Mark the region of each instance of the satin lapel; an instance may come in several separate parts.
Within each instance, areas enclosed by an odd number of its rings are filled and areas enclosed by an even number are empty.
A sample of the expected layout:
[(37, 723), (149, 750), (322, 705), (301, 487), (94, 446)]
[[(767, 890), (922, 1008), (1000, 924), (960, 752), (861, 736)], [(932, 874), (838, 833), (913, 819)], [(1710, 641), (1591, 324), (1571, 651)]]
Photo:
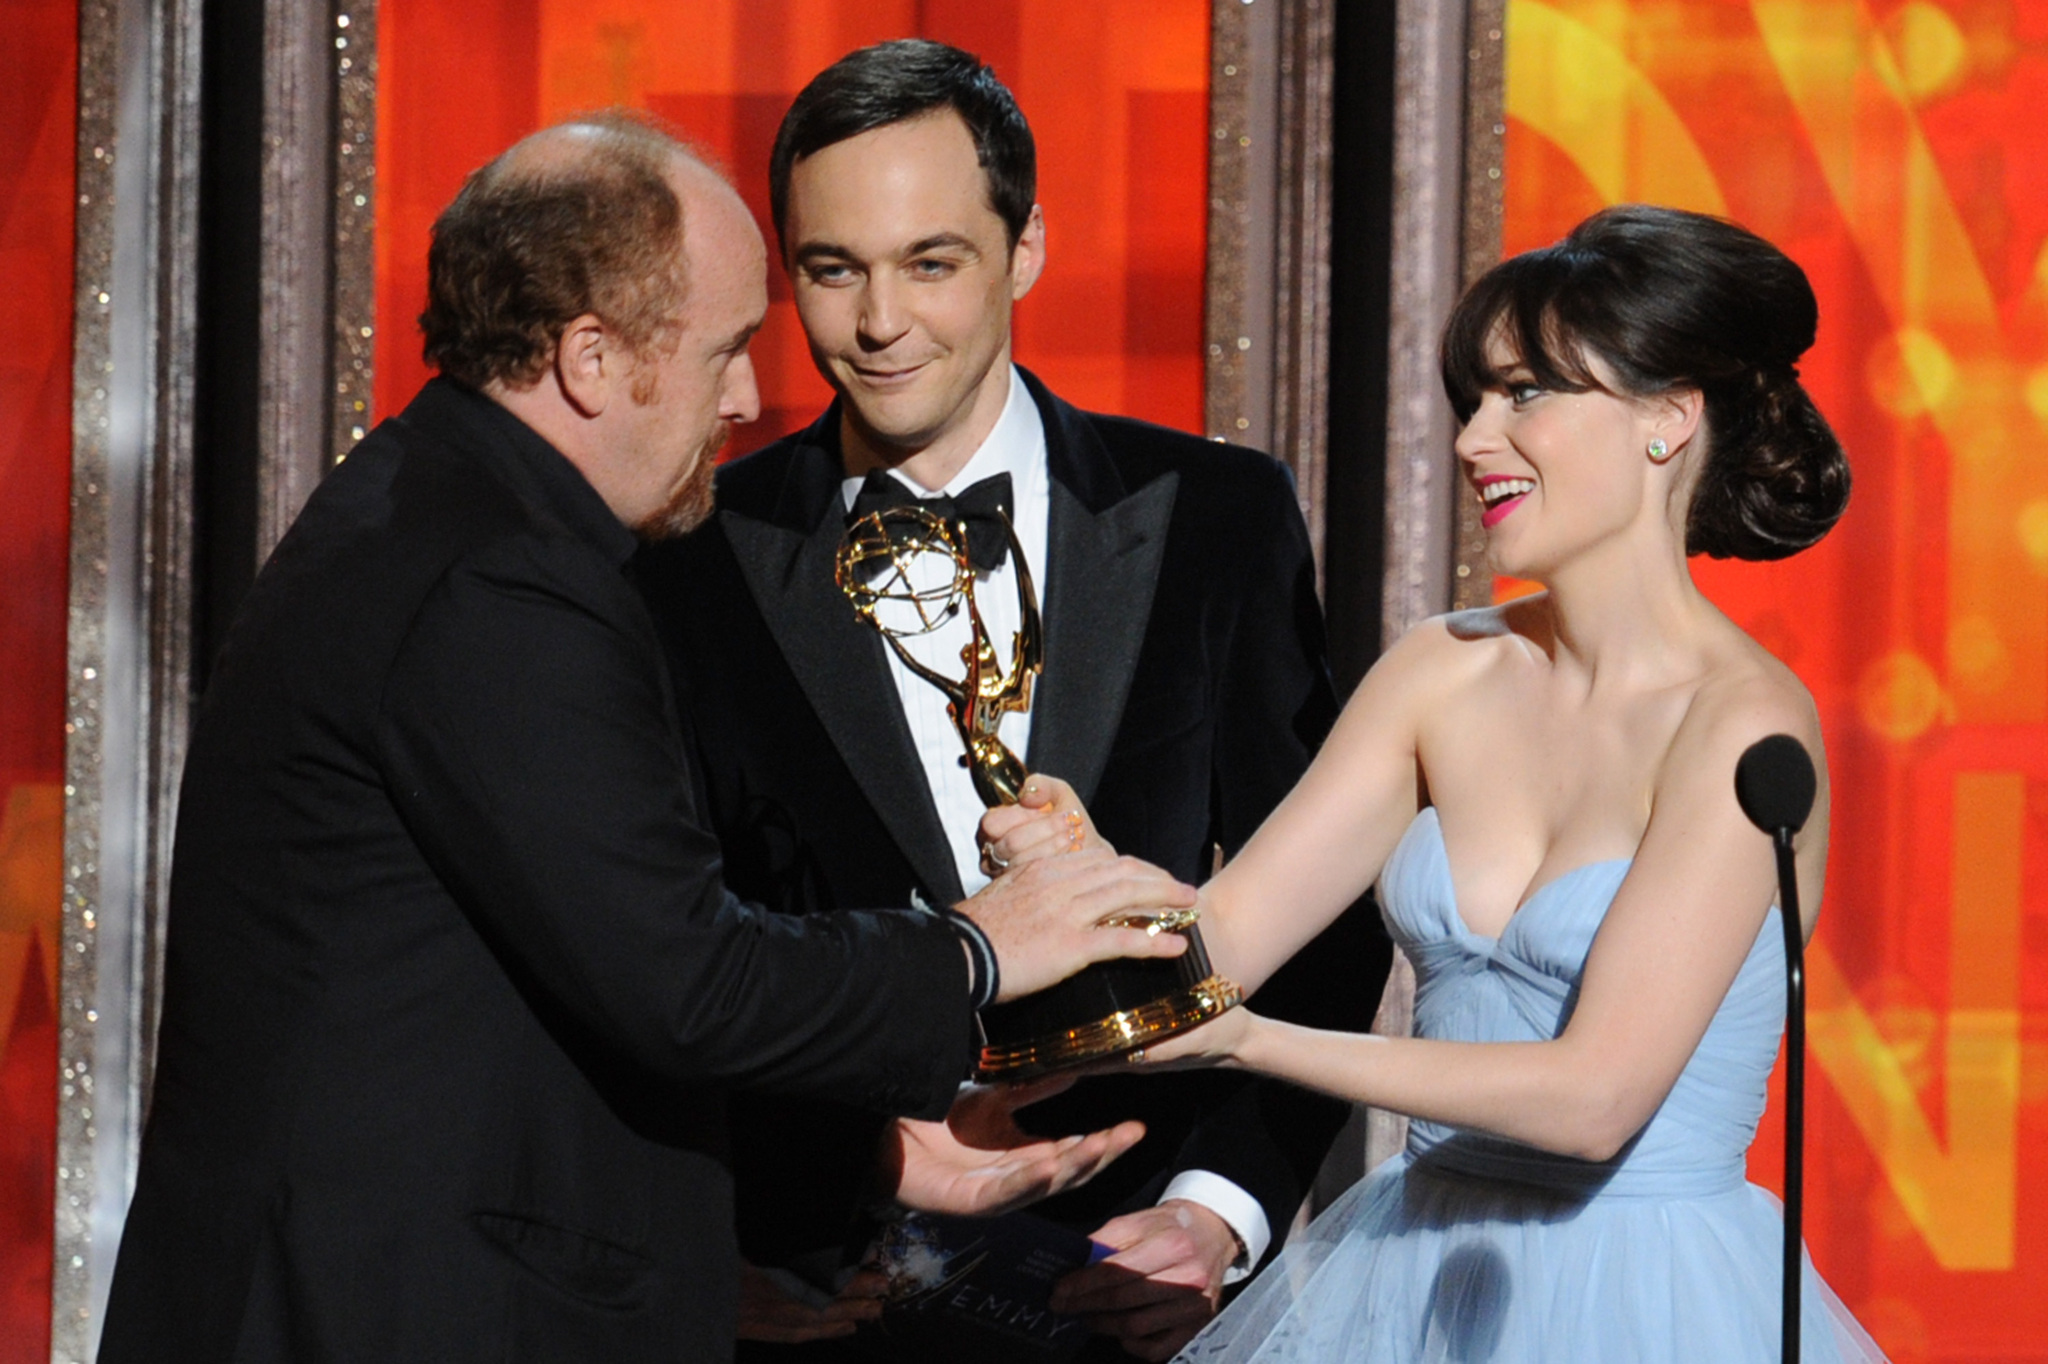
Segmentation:
[(1046, 632), (1045, 668), (1035, 701), (1027, 766), (1068, 780), (1084, 803), (1092, 800), (1119, 725), (1148, 622), (1178, 483), (1177, 473), (1168, 473), (1095, 513), (1058, 477), (1061, 461), (1055, 460), (1049, 521), (1044, 616)]
[(930, 893), (951, 904), (963, 897), (960, 878), (889, 672), (880, 636), (860, 622), (834, 582), (834, 558), (843, 527), (830, 501), (809, 533), (726, 510), (719, 516), (750, 589), (775, 641), (859, 786)]

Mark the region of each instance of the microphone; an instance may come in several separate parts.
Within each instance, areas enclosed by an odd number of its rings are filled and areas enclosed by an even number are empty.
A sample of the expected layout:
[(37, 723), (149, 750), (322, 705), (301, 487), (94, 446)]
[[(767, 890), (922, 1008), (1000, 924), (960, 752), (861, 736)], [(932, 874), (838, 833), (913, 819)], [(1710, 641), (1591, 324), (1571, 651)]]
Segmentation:
[(1739, 759), (1735, 775), (1736, 798), (1748, 819), (1773, 839), (1787, 968), (1787, 1087), (1781, 1359), (1787, 1364), (1797, 1364), (1800, 1356), (1801, 1232), (1803, 1205), (1803, 1138), (1805, 1018), (1802, 923), (1792, 840), (1810, 815), (1817, 790), (1816, 772), (1809, 754), (1795, 737), (1776, 733), (1750, 746)]
[(1780, 828), (1794, 834), (1802, 829), (1816, 796), (1817, 780), (1813, 763), (1800, 741), (1787, 734), (1775, 734), (1753, 744), (1739, 759), (1735, 777), (1737, 798), (1746, 815), (1761, 831), (1775, 835)]

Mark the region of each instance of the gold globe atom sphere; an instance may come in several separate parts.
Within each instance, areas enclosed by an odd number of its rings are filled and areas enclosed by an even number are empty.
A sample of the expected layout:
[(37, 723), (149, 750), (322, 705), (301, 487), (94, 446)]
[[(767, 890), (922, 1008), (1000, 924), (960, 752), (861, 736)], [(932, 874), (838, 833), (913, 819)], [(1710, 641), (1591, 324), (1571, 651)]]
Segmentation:
[(957, 614), (971, 587), (973, 570), (954, 527), (941, 517), (923, 508), (904, 506), (879, 511), (860, 518), (847, 532), (836, 555), (835, 581), (858, 612), (876, 628), (899, 637), (931, 633)]

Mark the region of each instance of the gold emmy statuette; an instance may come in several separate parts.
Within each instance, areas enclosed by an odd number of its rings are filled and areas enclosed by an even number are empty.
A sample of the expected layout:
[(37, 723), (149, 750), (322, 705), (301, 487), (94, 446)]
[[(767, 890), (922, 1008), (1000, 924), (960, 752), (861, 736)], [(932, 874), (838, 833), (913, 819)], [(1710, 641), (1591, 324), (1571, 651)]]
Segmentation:
[[(1020, 627), (1012, 637), (1008, 666), (1001, 665), (975, 601), (975, 574), (967, 553), (966, 528), (918, 506), (901, 506), (862, 516), (849, 527), (836, 555), (836, 582), (862, 620), (878, 631), (907, 669), (944, 693), (977, 795), (990, 807), (1016, 803), (1029, 772), (997, 734), (1004, 714), (1029, 711), (1034, 682), (1043, 668), (1043, 630), (1030, 571), (1007, 515), (1003, 522), (1018, 592)], [(1133, 1051), (1208, 1021), (1242, 1001), (1241, 988), (1211, 970), (1193, 910), (1156, 916), (1115, 916), (1107, 925), (1179, 933), (1188, 939), (1188, 951), (1171, 960), (1118, 959), (1094, 964), (1046, 991), (982, 1011), (984, 1041), (975, 1078), (1019, 1080)], [(971, 630), (960, 656), (964, 674), (956, 681), (923, 664), (905, 648), (904, 639), (931, 633), (963, 614)]]
[[(1028, 774), (1022, 762), (1001, 741), (997, 734), (1004, 713), (1029, 711), (1033, 683), (1043, 667), (1042, 629), (1031, 576), (1006, 517), (1003, 521), (1016, 574), (1021, 626), (1013, 637), (1010, 666), (1001, 668), (974, 599), (974, 571), (968, 558), (964, 530), (928, 510), (907, 505), (863, 516), (848, 529), (836, 557), (836, 582), (862, 619), (879, 632), (906, 667), (948, 697), (948, 712), (965, 747), (965, 758), (977, 795), (990, 807), (1015, 803)], [(961, 652), (964, 676), (957, 682), (920, 663), (905, 647), (902, 639), (933, 632), (965, 610), (971, 639)]]

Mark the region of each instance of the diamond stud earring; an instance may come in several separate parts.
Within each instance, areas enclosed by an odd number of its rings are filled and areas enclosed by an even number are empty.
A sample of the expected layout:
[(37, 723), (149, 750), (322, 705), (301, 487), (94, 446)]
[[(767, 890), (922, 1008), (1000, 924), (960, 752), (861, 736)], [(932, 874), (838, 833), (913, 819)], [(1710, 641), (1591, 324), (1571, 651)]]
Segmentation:
[(1665, 458), (1670, 450), (1664, 438), (1653, 438), (1648, 442), (1647, 453), (1652, 460), (1661, 460)]

